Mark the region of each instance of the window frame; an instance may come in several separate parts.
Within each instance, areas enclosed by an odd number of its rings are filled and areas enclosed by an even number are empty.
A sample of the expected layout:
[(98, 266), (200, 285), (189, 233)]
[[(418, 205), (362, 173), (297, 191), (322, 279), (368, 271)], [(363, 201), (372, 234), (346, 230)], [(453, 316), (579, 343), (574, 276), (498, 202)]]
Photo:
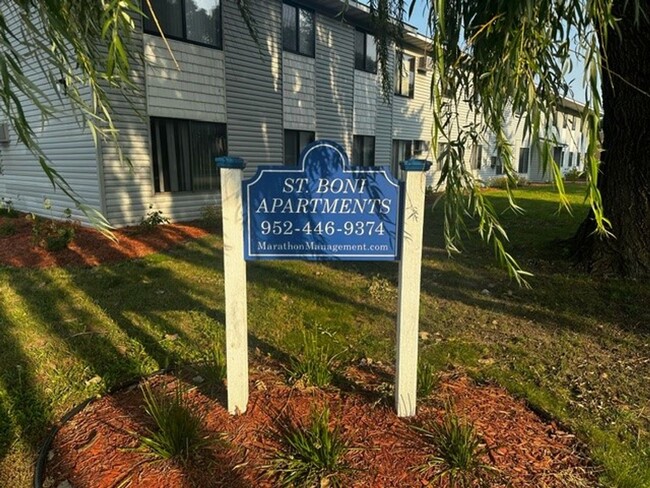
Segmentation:
[[(167, 39), (178, 41), (218, 50), (223, 50), (223, 0), (217, 0), (219, 5), (219, 17), (217, 41), (217, 46), (199, 41), (192, 40), (187, 38), (186, 0), (180, 0), (180, 6), (182, 18), (182, 31), (183, 35), (181, 37), (165, 33), (164, 36)], [(160, 37), (162, 37), (161, 33), (155, 25), (152, 30), (148, 30), (146, 26), (148, 20), (143, 17), (142, 25), (144, 34), (153, 35)], [(142, 9), (146, 10), (148, 6)]]
[[(169, 177), (170, 169), (168, 160), (166, 173), (163, 163), (159, 161), (158, 154), (159, 146), (163, 154), (168, 154), (168, 139), (166, 137), (163, 142), (162, 138), (158, 139), (154, 130), (154, 122), (157, 121), (165, 123), (169, 122), (173, 122), (173, 132), (176, 139), (174, 148), (176, 153), (176, 157), (179, 157), (179, 153), (182, 148), (178, 146), (178, 136), (182, 129), (181, 125), (186, 124), (188, 134), (192, 134), (192, 124), (208, 124), (216, 126), (224, 140), (224, 155), (228, 154), (227, 124), (223, 123), (168, 117), (149, 116), (149, 131), (150, 153), (153, 189), (155, 194), (205, 193), (210, 192), (219, 191), (220, 185), (220, 174), (215, 165), (215, 173), (217, 182), (214, 188), (206, 189), (193, 189), (195, 179), (192, 173), (192, 163), (193, 155), (192, 150), (195, 146), (190, 143), (189, 146), (188, 161), (181, 161), (181, 166), (189, 175), (189, 189), (171, 190), (173, 189), (161, 189), (161, 180), (160, 175), (162, 172), (163, 178), (163, 184), (165, 178)], [(170, 186), (170, 182), (163, 186)], [(187, 166), (182, 165), (184, 162)]]
[[(301, 135), (308, 134), (310, 139), (307, 145), (315, 141), (315, 131), (309, 131), (294, 129), (286, 129), (286, 127), (283, 131), (283, 166), (292, 167), (297, 167), (300, 163), (300, 156), (302, 149), (300, 146)], [(291, 164), (286, 161), (287, 133), (296, 133), (296, 147), (293, 149), (296, 149), (296, 162)]]
[[(361, 71), (373, 74), (377, 74), (377, 64), (378, 66), (377, 58), (376, 43), (376, 39), (374, 35), (362, 29), (357, 28), (355, 32), (355, 69)], [(368, 69), (367, 65), (368, 55), (368, 39), (369, 35), (375, 39), (375, 52), (374, 65), (373, 69)], [(359, 34), (363, 34), (363, 67), (358, 66), (357, 59), (357, 47), (356, 36)]]
[[(285, 5), (294, 9), (296, 13), (295, 18), (295, 41), (296, 49), (294, 50), (286, 47), (284, 33), (284, 23), (282, 23), (282, 50), (297, 55), (315, 58), (316, 52), (316, 12), (313, 10), (294, 3), (289, 1), (283, 1), (282, 4), (283, 11), (282, 15), (284, 18), (284, 11)], [(312, 19), (311, 53), (305, 53), (301, 52), (300, 35), (300, 10), (311, 13)]]
[[(396, 51), (396, 62), (394, 90), (394, 95), (405, 98), (414, 99), (416, 72), (416, 57), (403, 51)], [(403, 84), (405, 77), (401, 72), (399, 77), (397, 74), (404, 68), (404, 58), (409, 56), (408, 83), (408, 94), (403, 94)]]
[[(530, 147), (526, 146), (523, 146), (519, 148), (518, 166), (517, 169), (519, 174), (528, 174), (528, 173), (530, 166)], [(522, 171), (522, 161), (523, 151), (526, 151), (525, 166), (525, 170), (527, 171)]]
[[(370, 167), (374, 167), (376, 160), (376, 136), (370, 135), (355, 134), (353, 137), (353, 143), (352, 160), (351, 162), (353, 166)], [(372, 150), (370, 154), (372, 155), (372, 160), (369, 165), (365, 163), (364, 156), (366, 153), (366, 147), (367, 143), (372, 145)], [(356, 161), (355, 154), (357, 152), (355, 149), (357, 145), (357, 141), (361, 141), (360, 151), (361, 155), (361, 161)]]

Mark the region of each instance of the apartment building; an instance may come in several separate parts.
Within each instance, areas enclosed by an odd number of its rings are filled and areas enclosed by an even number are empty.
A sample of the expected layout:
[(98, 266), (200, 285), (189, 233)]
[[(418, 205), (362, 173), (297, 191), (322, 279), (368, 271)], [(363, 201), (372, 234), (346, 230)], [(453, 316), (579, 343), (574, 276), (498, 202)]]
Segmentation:
[[(173, 220), (196, 219), (205, 205), (219, 204), (219, 177), (213, 157), (227, 153), (246, 159), (248, 176), (260, 165), (296, 163), (301, 149), (314, 139), (332, 139), (344, 146), (354, 165), (390, 165), (394, 170), (400, 161), (414, 156), (435, 159), (430, 148), (432, 111), (429, 99), (431, 76), (427, 56), (428, 38), (408, 28), (402, 49), (391, 52), (389, 70), (394, 76), (392, 92), (386, 100), (380, 88), (375, 41), (369, 11), (363, 4), (342, 0), (258, 0), (251, 3), (259, 41), (253, 40), (234, 0), (151, 0), (171, 51), (152, 20), (142, 18), (132, 42), (132, 50), (143, 55), (133, 66), (133, 77), (140, 95), (127, 102), (118, 92), (110, 92), (116, 126), (120, 131), (122, 152), (133, 165), (127, 169), (110, 143), (95, 146), (89, 133), (81, 128), (74, 114), (62, 100), (58, 115), (41, 125), (37, 107), (28, 107), (27, 115), (37, 129), (39, 141), (59, 172), (87, 203), (102, 211), (114, 226), (138, 223), (151, 206)], [(49, 199), (54, 217), (73, 204), (53, 188), (32, 156), (10, 132), (1, 144), (0, 197), (11, 200), (17, 210), (43, 213), (43, 199)], [(486, 145), (467, 151), (467, 164), (484, 179), (503, 171), (487, 139)], [(512, 117), (513, 148), (520, 157), (519, 170), (533, 181), (542, 180), (537, 157), (520, 137), (516, 117)], [(568, 166), (580, 164), (581, 146), (570, 146), (568, 142), (556, 151)], [(53, 100), (58, 99), (43, 74), (34, 66), (33, 77)], [(566, 118), (562, 132), (575, 133), (574, 119)], [(428, 178), (433, 185), (439, 169), (435, 164)]]

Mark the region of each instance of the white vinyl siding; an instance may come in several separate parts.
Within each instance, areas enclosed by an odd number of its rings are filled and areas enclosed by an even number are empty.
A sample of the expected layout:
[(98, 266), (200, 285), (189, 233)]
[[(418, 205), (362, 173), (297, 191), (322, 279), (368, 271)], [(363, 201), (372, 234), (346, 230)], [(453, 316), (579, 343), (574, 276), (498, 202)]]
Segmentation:
[(283, 56), (283, 107), (284, 129), (315, 131), (316, 127), (315, 88), (315, 59), (284, 51)]

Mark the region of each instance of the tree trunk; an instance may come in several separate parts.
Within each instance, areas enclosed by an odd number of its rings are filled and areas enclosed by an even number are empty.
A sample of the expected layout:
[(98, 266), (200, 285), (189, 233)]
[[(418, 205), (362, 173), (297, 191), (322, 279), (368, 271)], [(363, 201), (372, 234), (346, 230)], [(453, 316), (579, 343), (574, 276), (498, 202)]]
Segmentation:
[[(610, 29), (604, 54), (606, 58), (603, 64), (603, 107), (604, 111), (603, 128), (604, 138), (598, 186), (602, 196), (605, 215), (611, 222), (611, 230), (615, 237), (606, 238), (593, 234), (595, 223), (591, 212), (583, 222), (574, 237), (574, 248), (576, 259), (592, 273), (637, 277), (650, 276), (650, 64), (650, 23), (641, 16), (637, 24), (634, 18), (634, 2), (619, 0), (614, 3), (613, 13), (622, 20), (618, 23), (621, 35)], [(640, 0), (642, 12), (650, 16), (650, 0)]]

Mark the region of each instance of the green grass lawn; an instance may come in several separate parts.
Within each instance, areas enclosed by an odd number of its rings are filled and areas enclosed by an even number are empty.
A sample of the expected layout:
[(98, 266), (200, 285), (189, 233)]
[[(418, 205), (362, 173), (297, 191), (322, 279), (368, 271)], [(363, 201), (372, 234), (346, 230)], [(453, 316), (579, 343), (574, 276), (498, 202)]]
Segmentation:
[[(421, 328), (434, 338), (420, 347), (422, 357), (440, 369), (461, 368), (480, 381), (495, 381), (526, 400), (540, 413), (559, 420), (586, 442), (607, 486), (650, 487), (650, 283), (611, 279), (598, 281), (571, 269), (563, 240), (571, 235), (586, 212), (580, 185), (567, 185), (574, 212), (556, 214), (557, 201), (549, 187), (528, 187), (515, 192), (527, 213), (521, 217), (505, 211), (502, 219), (511, 236), (511, 250), (525, 269), (534, 273), (531, 290), (518, 288), (492, 260), (491, 250), (470, 239), (462, 255), (449, 260), (442, 246), (441, 212), (438, 208), (427, 215), (422, 280)], [(50, 425), (71, 406), (118, 383), (166, 365), (208, 358), (224, 326), (223, 272), (220, 237), (209, 236), (163, 255), (90, 269), (21, 270), (0, 267), (0, 486), (29, 486), (35, 454)], [(249, 323), (251, 346), (285, 359), (299, 350), (304, 327), (319, 327), (327, 331), (334, 348), (349, 347), (344, 360), (351, 361), (366, 357), (389, 362), (394, 360), (397, 263), (337, 263), (261, 262), (248, 265)], [(497, 208), (506, 208), (503, 191), (489, 192)]]

